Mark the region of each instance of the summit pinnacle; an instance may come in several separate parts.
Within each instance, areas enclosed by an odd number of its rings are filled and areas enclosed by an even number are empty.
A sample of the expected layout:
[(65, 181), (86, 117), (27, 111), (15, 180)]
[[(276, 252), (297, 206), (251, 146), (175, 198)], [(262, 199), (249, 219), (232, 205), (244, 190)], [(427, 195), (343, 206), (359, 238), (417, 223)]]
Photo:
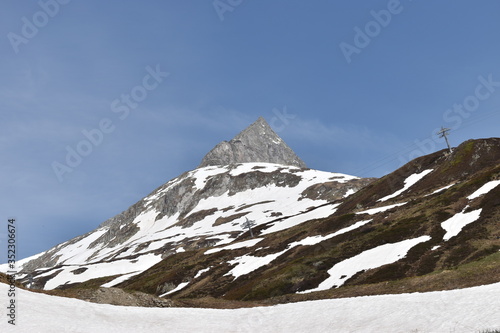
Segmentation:
[(214, 147), (202, 160), (198, 168), (215, 165), (225, 165), (237, 163), (260, 162), (274, 163), (305, 168), (306, 165), (293, 151), (272, 129), (263, 117), (259, 117), (256, 121), (237, 135), (231, 141), (223, 141)]

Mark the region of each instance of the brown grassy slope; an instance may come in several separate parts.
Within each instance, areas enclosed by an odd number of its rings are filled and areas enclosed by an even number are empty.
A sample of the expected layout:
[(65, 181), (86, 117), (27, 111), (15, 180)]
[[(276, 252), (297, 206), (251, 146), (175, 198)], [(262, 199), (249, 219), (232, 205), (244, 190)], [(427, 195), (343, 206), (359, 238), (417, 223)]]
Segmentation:
[(0, 273), (0, 283), (10, 284), (9, 283), (8, 278), (6, 274), (2, 273)]
[[(11, 281), (10, 281), (8, 276), (4, 273), (0, 273), (0, 283), (10, 284)], [(16, 281), (15, 284), (17, 288), (20, 288), (25, 289), (25, 287), (20, 283)]]

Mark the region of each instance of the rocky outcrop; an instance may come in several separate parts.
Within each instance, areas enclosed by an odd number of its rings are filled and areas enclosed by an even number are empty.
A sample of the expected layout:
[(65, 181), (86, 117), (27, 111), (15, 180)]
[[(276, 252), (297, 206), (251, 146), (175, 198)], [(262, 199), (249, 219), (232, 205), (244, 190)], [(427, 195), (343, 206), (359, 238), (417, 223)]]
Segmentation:
[(258, 162), (263, 162), (280, 164), (304, 168), (307, 166), (281, 138), (277, 135), (263, 118), (259, 117), (257, 121), (241, 132), (230, 141), (224, 141), (215, 146), (202, 160), (201, 164), (197, 167), (203, 167), (215, 165), (227, 165), (235, 163)]
[[(77, 290), (73, 297), (79, 299), (89, 302), (101, 304), (107, 304), (123, 306), (146, 307), (157, 307), (164, 308), (173, 306), (173, 302), (170, 300), (164, 299), (148, 294), (140, 292), (127, 292), (118, 288), (100, 288), (96, 289), (83, 289)], [(53, 294), (61, 294), (61, 296), (65, 296), (64, 291), (58, 291)]]

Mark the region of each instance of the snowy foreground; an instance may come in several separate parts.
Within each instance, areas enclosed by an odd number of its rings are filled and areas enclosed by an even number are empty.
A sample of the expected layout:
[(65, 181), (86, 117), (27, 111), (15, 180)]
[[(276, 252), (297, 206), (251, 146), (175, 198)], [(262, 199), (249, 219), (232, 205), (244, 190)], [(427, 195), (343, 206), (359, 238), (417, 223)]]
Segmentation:
[[(227, 310), (182, 308), (147, 308), (127, 307), (97, 304), (72, 299), (50, 296), (19, 290), (16, 298), (17, 310), (17, 326), (8, 325), (6, 316), (2, 315), (0, 332), (94, 332), (118, 333), (131, 332), (275, 332), (472, 332), (480, 332), (489, 329), (500, 329), (500, 317), (497, 312), (500, 307), (500, 283), (490, 285), (451, 291), (394, 295), (373, 296), (331, 300), (313, 301), (267, 307)], [(0, 294), (7, 295), (7, 285), (0, 283)], [(2, 301), (7, 302), (6, 297), (2, 296)]]

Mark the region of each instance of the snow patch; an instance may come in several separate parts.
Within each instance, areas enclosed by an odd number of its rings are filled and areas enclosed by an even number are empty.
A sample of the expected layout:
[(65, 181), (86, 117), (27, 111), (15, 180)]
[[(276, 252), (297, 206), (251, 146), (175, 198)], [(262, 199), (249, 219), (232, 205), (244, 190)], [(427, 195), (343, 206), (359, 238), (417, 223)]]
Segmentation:
[(113, 287), (129, 279), (134, 276), (138, 275), (139, 274), (143, 272), (141, 271), (136, 271), (131, 273), (122, 275), (123, 276), (118, 277), (111, 281), (100, 286), (103, 287), (108, 288)]
[(425, 197), (438, 193), (447, 189), (455, 185), (457, 183), (453, 183), (451, 184), (446, 186), (432, 192), (432, 193), (425, 195)]
[(404, 187), (390, 195), (389, 195), (378, 200), (380, 202), (382, 202), (398, 196), (407, 190), (412, 186), (415, 184), (428, 174), (433, 171), (433, 169), (429, 169), (417, 174), (413, 174), (405, 179), (404, 183), (405, 183)]
[(361, 221), (354, 224), (350, 226), (328, 235), (324, 236), (315, 236), (307, 237), (299, 241), (295, 242), (289, 244), (289, 248), (302, 245), (314, 245), (339, 235), (350, 231), (358, 228), (372, 221), (370, 220), (366, 220), (368, 221)]
[(220, 167), (209, 166), (204, 168), (196, 169), (196, 170), (192, 172), (192, 175), (195, 180), (195, 186), (198, 190), (202, 190), (205, 186), (207, 181), (213, 177), (220, 174), (224, 173), (228, 171), (226, 168)]
[(344, 194), (343, 198), (345, 198), (357, 192), (353, 189), (348, 189), (346, 193)]
[(206, 272), (207, 272), (212, 268), (210, 267), (203, 269), (197, 272), (195, 276), (194, 275), (194, 279), (198, 278), (199, 277)]
[(223, 276), (232, 275), (236, 278), (249, 273), (255, 270), (268, 264), (287, 251), (288, 251), (288, 248), (278, 253), (268, 255), (263, 257), (258, 257), (247, 255), (241, 256), (227, 262), (232, 265), (236, 264), (238, 265)]
[(159, 297), (163, 297), (169, 294), (171, 294), (180, 290), (187, 286), (190, 283), (188, 282), (182, 282), (175, 288), (163, 294), (159, 295)]
[(237, 249), (245, 247), (251, 247), (255, 245), (265, 238), (255, 238), (257, 239), (252, 239), (245, 241), (239, 242), (225, 246), (221, 248), (215, 248), (207, 250), (204, 254), (210, 254), (218, 252), (224, 250), (228, 250)]
[(470, 201), (471, 200), (488, 193), (489, 192), (499, 185), (500, 185), (500, 180), (495, 180), (487, 183), (482, 186), (476, 191), (474, 193), (467, 197)]
[(335, 213), (336, 209), (340, 204), (334, 204), (320, 207), (310, 211), (294, 216), (288, 218), (274, 223), (271, 227), (263, 231), (262, 235), (270, 234), (271, 233), (284, 230), (295, 226), (314, 219), (325, 218)]
[(441, 226), (446, 232), (442, 239), (446, 241), (455, 236), (458, 235), (465, 226), (477, 220), (480, 216), (482, 209), (478, 209), (467, 213), (462, 212), (455, 215), (449, 219), (441, 223)]
[(386, 206), (375, 208), (370, 209), (363, 211), (355, 213), (357, 214), (368, 214), (372, 215), (389, 210), (396, 207), (401, 206), (406, 204), (408, 202), (403, 202), (405, 203), (400, 203)]

